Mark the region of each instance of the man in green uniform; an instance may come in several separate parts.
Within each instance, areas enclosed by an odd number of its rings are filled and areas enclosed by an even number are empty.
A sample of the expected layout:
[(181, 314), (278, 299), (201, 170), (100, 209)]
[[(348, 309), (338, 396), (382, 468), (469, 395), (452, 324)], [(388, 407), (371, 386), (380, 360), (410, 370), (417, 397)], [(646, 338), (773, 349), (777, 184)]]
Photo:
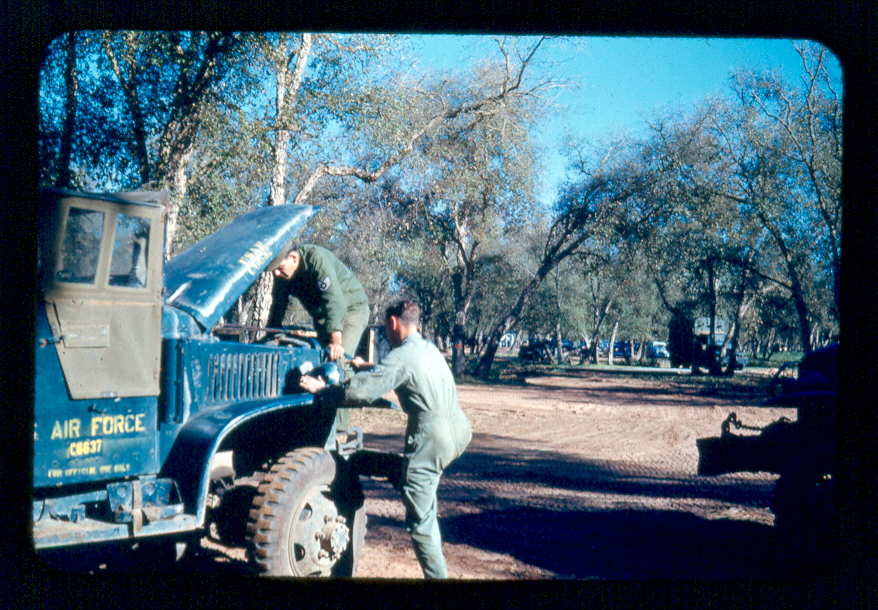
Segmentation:
[[(316, 245), (302, 245), (290, 249), (285, 256), (270, 267), (275, 277), (272, 306), (268, 321), (268, 327), (277, 327), (282, 324), (290, 296), (296, 297), (311, 317), (320, 342), (328, 347), (330, 359), (335, 360), (341, 359), (344, 353), (354, 355), (363, 333), (368, 324), (369, 308), (366, 293), (356, 276), (331, 251)], [(346, 411), (339, 410), (336, 422), (339, 429), (348, 428), (349, 417)]]
[[(360, 404), (372, 402), (391, 390), (395, 390), (402, 408), (408, 416), (405, 437), (402, 476), (397, 485), (401, 490), (406, 511), (406, 525), (411, 534), (416, 555), (426, 578), (447, 578), (447, 570), (442, 550), (437, 515), (437, 489), (442, 471), (465, 450), (472, 436), (470, 423), (459, 406), (454, 379), (444, 358), (437, 348), (418, 333), (420, 311), (416, 303), (405, 300), (388, 307), (384, 327), (393, 348), (379, 366), (371, 366), (358, 359), (355, 363), (356, 368), (367, 369), (352, 376), (341, 389), (346, 404)], [(317, 393), (327, 388), (323, 380), (303, 375), (300, 383), (308, 392)]]

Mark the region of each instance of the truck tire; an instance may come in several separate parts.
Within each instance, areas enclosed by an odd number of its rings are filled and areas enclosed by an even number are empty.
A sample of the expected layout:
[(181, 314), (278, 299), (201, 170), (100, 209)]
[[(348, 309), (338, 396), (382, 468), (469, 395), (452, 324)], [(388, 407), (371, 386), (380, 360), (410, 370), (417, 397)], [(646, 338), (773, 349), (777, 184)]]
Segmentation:
[(361, 541), (364, 534), (364, 520), (351, 515), (351, 522), (344, 516), (331, 492), (331, 487), (336, 475), (336, 464), (332, 455), (320, 447), (306, 447), (289, 452), (274, 463), (258, 487), (247, 521), (247, 543), (249, 559), (261, 573), (270, 576), (316, 577), (351, 576), (356, 562), (352, 556), (354, 539)]

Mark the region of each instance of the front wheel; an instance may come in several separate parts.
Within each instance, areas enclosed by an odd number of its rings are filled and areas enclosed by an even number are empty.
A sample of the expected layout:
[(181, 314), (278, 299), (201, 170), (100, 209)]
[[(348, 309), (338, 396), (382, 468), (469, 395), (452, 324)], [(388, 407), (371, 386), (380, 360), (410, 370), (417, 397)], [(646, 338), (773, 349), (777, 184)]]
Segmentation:
[(273, 576), (316, 577), (351, 576), (354, 563), (351, 554), (360, 546), (352, 544), (352, 538), (357, 539), (363, 536), (359, 529), (365, 530), (361, 515), (344, 517), (331, 490), (336, 474), (336, 464), (332, 455), (321, 448), (309, 447), (292, 451), (275, 462), (260, 484), (252, 504), (247, 525), (247, 538), (249, 557), (261, 572)]

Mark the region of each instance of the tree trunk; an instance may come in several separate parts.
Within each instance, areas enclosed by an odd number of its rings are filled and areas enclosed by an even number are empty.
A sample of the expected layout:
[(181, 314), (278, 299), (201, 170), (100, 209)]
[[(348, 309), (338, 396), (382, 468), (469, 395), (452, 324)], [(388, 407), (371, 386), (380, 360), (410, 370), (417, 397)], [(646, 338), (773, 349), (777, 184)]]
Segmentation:
[(165, 187), (169, 189), (170, 193), (167, 211), (166, 232), (166, 238), (164, 254), (166, 260), (170, 258), (174, 252), (173, 244), (178, 222), (179, 210), (188, 190), (188, 182), (187, 169), (192, 153), (191, 149), (180, 151), (172, 156), (167, 167), (169, 180), (164, 183)]
[[(125, 73), (120, 65), (111, 45), (114, 34), (110, 32), (105, 32), (102, 39), (102, 44), (112, 70), (116, 76), (122, 90), (132, 121), (134, 148), (141, 184), (149, 184), (155, 179), (162, 179), (161, 175), (153, 175), (147, 147), (148, 140), (144, 114), (134, 81), (134, 66), (130, 61)], [(169, 252), (169, 245), (173, 238), (174, 232), (167, 232), (168, 237), (165, 249), (166, 259)], [(124, 36), (126, 44), (131, 45), (135, 44), (133, 34), (127, 32)]]
[(466, 317), (463, 311), (458, 310), (455, 314), (455, 322), (452, 329), (452, 371), (455, 378), (459, 377), (463, 373), (465, 366), (465, 329)]
[(555, 357), (556, 363), (560, 364), (563, 363), (563, 351), (561, 334), (560, 327), (560, 320), (556, 320), (554, 331), (556, 344)]
[(613, 329), (611, 335), (609, 348), (608, 353), (608, 366), (614, 366), (614, 350), (619, 322), (617, 319), (614, 323)]
[[(275, 114), (276, 134), (273, 151), (273, 162), (268, 205), (282, 205), (286, 203), (286, 178), (288, 162), (288, 148), (291, 137), (292, 110), (296, 102), (301, 81), (309, 59), (312, 43), (312, 34), (304, 33), (298, 50), (295, 54), (296, 60), (295, 68), (290, 72), (289, 63), (293, 55), (289, 49), (287, 34), (281, 34), (281, 48), (275, 59), (275, 71), (276, 89)], [(251, 324), (258, 327), (265, 327), (272, 308), (274, 279), (271, 273), (263, 273), (258, 280), (252, 306), (250, 308), (250, 316)], [(256, 334), (257, 339), (264, 335), (261, 331)]]
[(613, 296), (609, 296), (603, 308), (595, 312), (595, 324), (592, 330), (591, 339), (589, 343), (591, 347), (591, 352), (592, 362), (597, 365), (599, 357), (598, 354), (599, 333), (603, 323), (609, 313), (611, 307), (614, 299)]
[(72, 147), (73, 137), (76, 121), (77, 96), (78, 92), (78, 82), (76, 68), (76, 33), (68, 33), (66, 42), (67, 52), (65, 60), (65, 76), (66, 92), (64, 125), (60, 151), (58, 185), (63, 188), (70, 188), (74, 187), (72, 169)]
[(707, 360), (707, 366), (709, 374), (716, 377), (722, 373), (719, 360), (719, 350), (716, 344), (716, 291), (714, 261), (713, 259), (708, 259), (708, 288), (709, 310), (709, 331), (707, 348), (706, 352)]
[(476, 374), (482, 378), (487, 378), (490, 374), (491, 368), (501, 339), (503, 335), (517, 325), (521, 315), (528, 303), (533, 293), (545, 275), (540, 276), (539, 271), (537, 276), (531, 280), (519, 296), (509, 313), (496, 324), (488, 337), (486, 348), (478, 364)]

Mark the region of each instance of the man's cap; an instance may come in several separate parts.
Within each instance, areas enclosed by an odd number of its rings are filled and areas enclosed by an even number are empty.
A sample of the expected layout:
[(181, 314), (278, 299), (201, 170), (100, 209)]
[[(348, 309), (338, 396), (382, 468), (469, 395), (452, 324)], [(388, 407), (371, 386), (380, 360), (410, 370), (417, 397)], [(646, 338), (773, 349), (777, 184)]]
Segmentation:
[(271, 261), (267, 266), (266, 271), (272, 272), (277, 268), (286, 257), (287, 253), (287, 250), (284, 250)]
[(269, 264), (266, 269), (267, 271), (271, 272), (281, 264), (281, 263), (288, 255), (292, 250), (296, 249), (293, 244), (287, 244), (281, 251)]

